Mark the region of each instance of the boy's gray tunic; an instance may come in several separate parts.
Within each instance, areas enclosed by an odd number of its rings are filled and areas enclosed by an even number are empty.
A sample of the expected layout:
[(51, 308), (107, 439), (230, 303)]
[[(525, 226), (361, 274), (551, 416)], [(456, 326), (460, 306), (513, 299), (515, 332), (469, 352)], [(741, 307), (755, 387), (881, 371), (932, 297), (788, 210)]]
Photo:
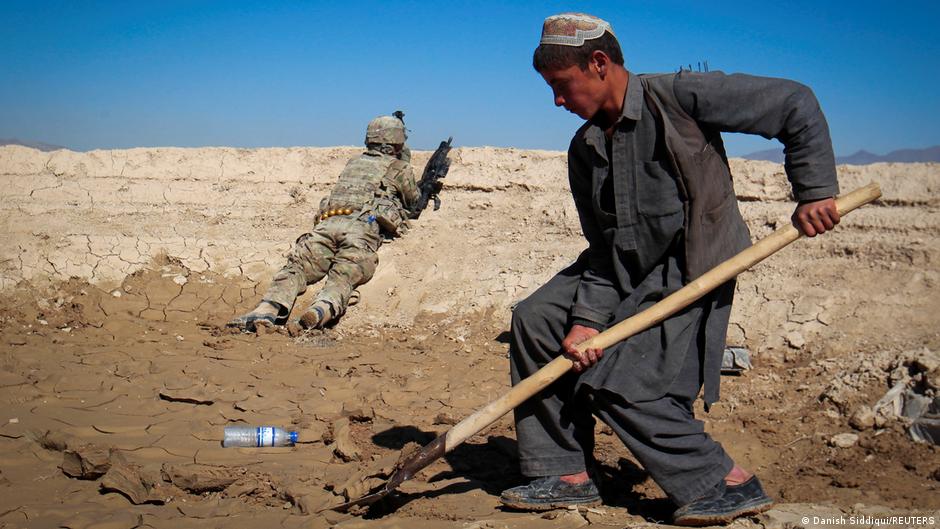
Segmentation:
[[(510, 346), (512, 379), (515, 384), (561, 353), (561, 342), (573, 323), (602, 329), (649, 307), (751, 243), (738, 209), (719, 132), (746, 132), (779, 139), (785, 146), (787, 170), (797, 201), (833, 197), (838, 191), (828, 126), (810, 89), (791, 81), (739, 75), (682, 72), (678, 74), (639, 76), (630, 74), (622, 114), (609, 140), (598, 126), (589, 121), (576, 133), (569, 150), (569, 181), (588, 247), (575, 262), (515, 308)], [(691, 307), (605, 351), (602, 360), (579, 376), (572, 373), (515, 410), (522, 473), (530, 476), (568, 474), (583, 469), (593, 446), (592, 412), (607, 421), (666, 493), (680, 504), (693, 500), (723, 477), (733, 463), (694, 417), (691, 406), (703, 382), (707, 405), (718, 399), (720, 363), (734, 289), (733, 280), (715, 290)], [(585, 386), (604, 391), (587, 392), (586, 401), (577, 398)]]
[[(608, 143), (601, 128), (589, 122), (574, 136), (569, 153), (569, 178), (585, 236), (589, 242), (588, 259), (571, 311), (574, 322), (603, 328), (643, 310), (749, 245), (749, 233), (738, 211), (719, 132), (746, 132), (779, 139), (787, 145), (787, 167), (798, 201), (831, 197), (838, 193), (828, 127), (811, 91), (796, 82), (739, 75), (727, 76), (719, 72), (700, 74), (684, 72), (658, 76), (630, 76), (621, 119)], [(583, 384), (615, 391), (630, 401), (650, 400), (662, 396), (679, 371), (693, 335), (704, 330), (706, 403), (717, 401), (719, 368), (730, 309), (731, 294), (720, 290), (693, 307), (626, 341), (580, 378)], [(697, 140), (689, 128), (696, 123), (703, 134)], [(666, 125), (666, 134), (658, 133), (657, 121)], [(700, 167), (699, 175), (681, 174), (695, 171), (689, 165)], [(693, 230), (702, 242), (689, 239)], [(683, 139), (687, 145), (666, 145)]]

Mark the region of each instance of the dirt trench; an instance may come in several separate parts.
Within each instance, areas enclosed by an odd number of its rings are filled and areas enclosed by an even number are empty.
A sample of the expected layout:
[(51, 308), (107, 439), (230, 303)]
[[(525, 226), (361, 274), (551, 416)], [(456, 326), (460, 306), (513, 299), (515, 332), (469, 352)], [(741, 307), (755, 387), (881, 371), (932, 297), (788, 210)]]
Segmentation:
[[(508, 149), (458, 149), (441, 210), (428, 212), (405, 237), (383, 246), (376, 278), (362, 289), (362, 300), (333, 328), (296, 339), (283, 334), (244, 335), (224, 329), (224, 321), (254, 305), (290, 243), (304, 228), (307, 211), (352, 149), (107, 151), (43, 155), (0, 148), (3, 235), (0, 304), (0, 527), (250, 526), (317, 527), (643, 527), (668, 519), (672, 507), (610, 430), (599, 424), (595, 433), (605, 506), (592, 510), (528, 514), (501, 510), (496, 499), (503, 488), (519, 483), (512, 421), (508, 416), (406, 484), (392, 501), (364, 517), (316, 512), (355, 491), (356, 478), (378, 477), (404, 446), (427, 441), (508, 389), (507, 333), (510, 305), (573, 259), (583, 246), (570, 200), (564, 191), (562, 154)], [(801, 518), (928, 513), (940, 511), (940, 458), (936, 447), (911, 441), (904, 422), (890, 417), (860, 419), (900, 377), (914, 375), (924, 387), (937, 383), (940, 230), (938, 166), (890, 164), (866, 168), (840, 167), (843, 190), (875, 179), (886, 190), (884, 199), (847, 217), (832, 235), (799, 242), (740, 277), (729, 339), (751, 350), (754, 370), (723, 378), (721, 402), (700, 418), (736, 460), (755, 470), (780, 505), (765, 517), (738, 522), (739, 527), (813, 527)], [(777, 165), (734, 161), (739, 201), (755, 238), (785, 223), (790, 209), (782, 169)], [(223, 426), (231, 424), (274, 424), (298, 430), (302, 441), (291, 449), (223, 449), (220, 444)]]

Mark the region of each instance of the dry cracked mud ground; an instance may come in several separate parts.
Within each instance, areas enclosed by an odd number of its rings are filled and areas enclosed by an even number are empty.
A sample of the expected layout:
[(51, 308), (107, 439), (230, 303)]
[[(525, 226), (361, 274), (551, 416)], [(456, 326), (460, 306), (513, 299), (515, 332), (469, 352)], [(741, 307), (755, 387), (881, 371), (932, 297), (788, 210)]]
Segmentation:
[[(405, 237), (382, 246), (377, 276), (361, 289), (362, 299), (335, 327), (296, 339), (279, 332), (257, 336), (228, 332), (223, 323), (253, 305), (293, 240), (306, 229), (318, 199), (355, 149), (139, 149), (82, 153), (1, 147), (0, 176), (0, 527), (224, 527), (465, 528), (646, 527), (667, 520), (672, 506), (607, 428), (599, 424), (597, 450), (605, 501), (601, 508), (533, 514), (500, 510), (497, 499), (501, 489), (519, 483), (512, 421), (507, 416), (402, 486), (400, 495), (362, 517), (319, 511), (380, 480), (405, 445), (426, 442), (508, 389), (507, 333), (510, 305), (572, 260), (584, 246), (566, 183), (563, 153), (486, 148), (455, 148), (440, 211), (427, 211)], [(923, 388), (939, 384), (940, 166), (926, 163), (839, 167), (843, 192), (875, 180), (885, 191), (882, 200), (846, 216), (834, 233), (794, 244), (740, 277), (729, 340), (751, 350), (755, 369), (723, 380), (721, 402), (701, 418), (735, 458), (758, 472), (779, 506), (764, 516), (736, 522), (733, 527), (824, 527), (812, 519), (925, 515), (940, 520), (940, 450), (910, 440), (903, 420), (868, 411), (899, 378), (913, 375)], [(755, 239), (785, 224), (792, 207), (781, 165), (732, 160), (738, 197)], [(233, 449), (219, 446), (223, 427), (230, 424), (275, 424), (300, 431), (301, 442), (293, 448)], [(421, 168), (429, 153), (417, 153), (415, 164)]]

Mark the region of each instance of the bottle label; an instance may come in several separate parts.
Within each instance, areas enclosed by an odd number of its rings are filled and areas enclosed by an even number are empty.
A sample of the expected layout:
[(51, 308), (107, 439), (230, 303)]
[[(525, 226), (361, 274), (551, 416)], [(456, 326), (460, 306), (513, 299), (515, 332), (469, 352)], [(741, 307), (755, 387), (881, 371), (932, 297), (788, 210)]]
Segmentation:
[(271, 447), (275, 446), (275, 427), (257, 427), (257, 447)]

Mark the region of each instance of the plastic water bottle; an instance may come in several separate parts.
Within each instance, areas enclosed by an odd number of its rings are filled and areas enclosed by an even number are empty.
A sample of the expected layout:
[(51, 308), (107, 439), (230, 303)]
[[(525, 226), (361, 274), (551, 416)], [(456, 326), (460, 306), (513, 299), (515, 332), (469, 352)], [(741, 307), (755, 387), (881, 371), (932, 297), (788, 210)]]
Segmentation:
[(224, 427), (224, 432), (223, 447), (277, 447), (292, 446), (298, 441), (298, 433), (294, 431), (289, 432), (277, 427), (267, 426), (254, 427), (234, 426)]

